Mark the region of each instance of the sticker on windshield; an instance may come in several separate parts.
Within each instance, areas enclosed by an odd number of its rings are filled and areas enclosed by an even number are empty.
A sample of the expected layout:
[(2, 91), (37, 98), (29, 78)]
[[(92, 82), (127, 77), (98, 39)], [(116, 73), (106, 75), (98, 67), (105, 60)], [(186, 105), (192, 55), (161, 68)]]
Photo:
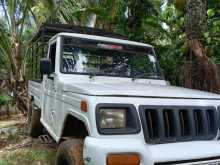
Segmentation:
[(155, 56), (151, 55), (148, 55), (150, 61), (154, 63), (156, 62), (156, 60)]
[(105, 49), (116, 50), (122, 50), (123, 48), (123, 47), (119, 45), (115, 45), (101, 44), (97, 44), (97, 47)]

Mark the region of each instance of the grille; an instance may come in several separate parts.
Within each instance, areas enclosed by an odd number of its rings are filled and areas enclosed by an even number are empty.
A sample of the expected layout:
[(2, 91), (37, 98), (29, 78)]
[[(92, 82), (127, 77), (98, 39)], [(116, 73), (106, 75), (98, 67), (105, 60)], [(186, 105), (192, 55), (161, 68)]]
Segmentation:
[(157, 144), (158, 143), (163, 143), (176, 142), (198, 140), (209, 140), (215, 138), (217, 134), (218, 128), (218, 113), (214, 107), (203, 107), (169, 106), (140, 106), (139, 108), (145, 139), (147, 143)]
[(220, 157), (218, 156), (219, 157), (214, 157), (202, 158), (198, 159), (186, 160), (172, 161), (166, 162), (162, 162), (154, 163), (154, 165), (220, 165)]
[[(171, 163), (167, 164), (161, 164), (164, 165), (220, 165), (220, 161), (216, 162), (209, 162), (205, 163), (201, 162), (197, 163), (188, 163), (174, 164), (169, 164)], [(156, 163), (155, 165), (160, 165), (160, 163)]]

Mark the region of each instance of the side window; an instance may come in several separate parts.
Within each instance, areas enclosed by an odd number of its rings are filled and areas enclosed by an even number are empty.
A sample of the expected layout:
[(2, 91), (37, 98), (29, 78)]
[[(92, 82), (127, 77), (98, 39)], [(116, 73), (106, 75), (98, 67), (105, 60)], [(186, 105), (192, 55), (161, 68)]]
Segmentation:
[(55, 67), (56, 55), (56, 43), (52, 43), (54, 44), (50, 45), (50, 48), (49, 57), (51, 61), (52, 65), (52, 73), (56, 72), (55, 71)]

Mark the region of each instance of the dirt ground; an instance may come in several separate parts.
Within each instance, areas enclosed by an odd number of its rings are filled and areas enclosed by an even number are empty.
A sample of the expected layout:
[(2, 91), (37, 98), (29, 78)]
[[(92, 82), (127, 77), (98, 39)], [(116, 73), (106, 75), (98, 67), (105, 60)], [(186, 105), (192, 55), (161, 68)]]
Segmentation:
[(0, 120), (0, 165), (53, 165), (54, 160), (56, 152), (56, 147), (57, 147), (55, 143), (46, 143), (39, 139), (33, 139), (27, 136), (27, 131), (26, 118), (22, 115), (16, 115), (12, 116), (8, 119)]

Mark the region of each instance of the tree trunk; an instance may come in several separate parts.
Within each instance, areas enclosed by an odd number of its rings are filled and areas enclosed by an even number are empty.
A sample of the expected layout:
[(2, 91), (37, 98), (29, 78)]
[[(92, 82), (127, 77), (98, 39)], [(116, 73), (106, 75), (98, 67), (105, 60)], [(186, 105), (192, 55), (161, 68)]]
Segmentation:
[(10, 82), (10, 87), (13, 94), (13, 101), (21, 112), (23, 113), (27, 112), (27, 88), (26, 81), (25, 81), (22, 69), (21, 44), (19, 40), (15, 35), (13, 39), (12, 37), (12, 49), (11, 53), (12, 59), (13, 61), (11, 62), (13, 66), (11, 67)]
[(7, 103), (6, 108), (6, 114), (8, 118), (10, 116), (9, 103)]
[(219, 79), (220, 74), (219, 70), (215, 63), (209, 57), (208, 58), (206, 53), (205, 48), (202, 42), (202, 35), (204, 31), (205, 33), (206, 27), (206, 23), (207, 19), (206, 15), (207, 11), (207, 1), (205, 0), (186, 0), (186, 32), (188, 45), (190, 50), (189, 51), (189, 57), (186, 58), (185, 73), (185, 86), (191, 88), (192, 88), (209, 91), (211, 92), (220, 93), (220, 77)]

